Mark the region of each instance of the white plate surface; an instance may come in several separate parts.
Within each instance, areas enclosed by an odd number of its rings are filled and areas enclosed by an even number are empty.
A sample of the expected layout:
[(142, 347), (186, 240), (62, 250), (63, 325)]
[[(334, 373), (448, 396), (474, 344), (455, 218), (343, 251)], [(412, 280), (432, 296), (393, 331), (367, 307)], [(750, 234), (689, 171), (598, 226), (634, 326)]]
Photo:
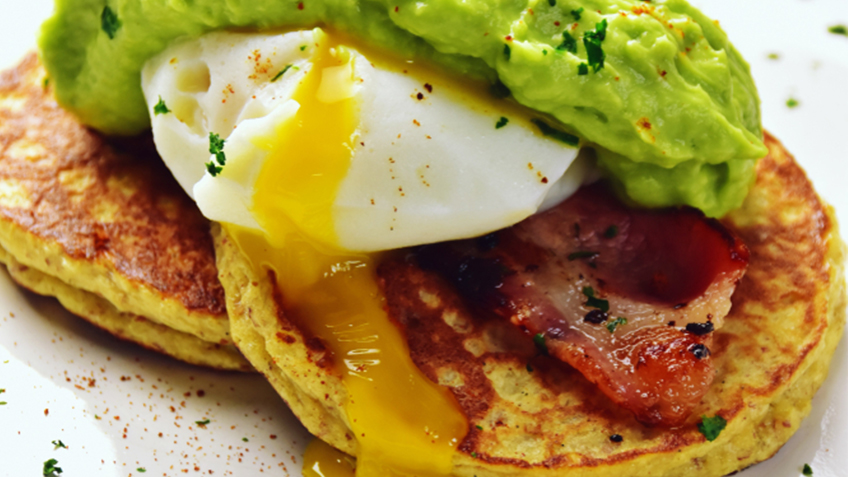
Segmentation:
[[(0, 273), (0, 388), (6, 389), (0, 399), (8, 404), (0, 406), (0, 476), (39, 476), (45, 459), (56, 458), (67, 476), (216, 475), (286, 475), (300, 477), (300, 456), (309, 438), (268, 385), (259, 377), (209, 372), (170, 360), (117, 340), (65, 312), (54, 300), (38, 297), (16, 288), (3, 269)], [(719, 21), (751, 65), (760, 92), (765, 127), (782, 140), (808, 172), (821, 195), (835, 206), (842, 223), (848, 225), (848, 154), (845, 145), (848, 138), (848, 37), (828, 33), (827, 26), (848, 23), (848, 0), (692, 0), (694, 4)], [(774, 458), (740, 473), (745, 477), (798, 477), (804, 463), (810, 463), (817, 477), (842, 477), (848, 475), (848, 350), (844, 340), (838, 349), (829, 378), (815, 398), (812, 413), (792, 439)], [(4, 14), (0, 15), (0, 68), (11, 67), (33, 44), (39, 23), (50, 14), (52, 3), (46, 0), (2, 1)], [(61, 439), (69, 448), (54, 450), (51, 440)], [(794, 109), (786, 106), (790, 97), (800, 102)], [(204, 429), (194, 423), (204, 419), (212, 421)], [(768, 58), (772, 52), (780, 55), (778, 60)]]

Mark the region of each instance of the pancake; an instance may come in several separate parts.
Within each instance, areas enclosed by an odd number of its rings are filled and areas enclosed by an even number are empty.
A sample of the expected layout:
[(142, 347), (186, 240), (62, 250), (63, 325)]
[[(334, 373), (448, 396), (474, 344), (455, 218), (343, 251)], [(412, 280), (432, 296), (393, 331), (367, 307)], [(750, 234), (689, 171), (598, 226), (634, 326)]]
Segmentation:
[[(450, 388), (468, 421), (468, 432), (453, 459), (454, 476), (548, 475), (567, 476), (723, 476), (769, 458), (789, 439), (809, 412), (813, 396), (822, 383), (845, 324), (844, 246), (839, 237), (833, 210), (818, 197), (802, 169), (775, 138), (766, 136), (770, 154), (758, 163), (757, 180), (743, 206), (723, 221), (744, 240), (752, 253), (748, 270), (733, 296), (733, 306), (724, 326), (716, 332), (711, 350), (717, 374), (712, 387), (683, 426), (672, 430), (644, 427), (628, 412), (616, 406), (575, 370), (546, 356), (537, 356), (532, 341), (508, 324), (474, 316), (444, 281), (407, 263), (385, 267), (381, 274), (389, 314), (403, 327), (413, 361), (429, 379)], [(213, 227), (218, 264), (236, 345), (256, 368), (265, 375), (310, 432), (343, 452), (356, 455), (359, 446), (344, 411), (347, 395), (340, 376), (329, 365), (326, 351), (285, 315), (282, 296), (276, 292), (273, 275), (254, 267), (223, 228)], [(696, 429), (702, 415), (726, 418), (727, 428), (711, 443)], [(616, 433), (624, 439), (617, 444), (609, 438)]]
[(217, 278), (209, 225), (157, 157), (149, 138), (127, 140), (119, 144), (109, 144), (100, 136), (86, 129), (53, 101), (48, 81), (36, 55), (32, 53), (17, 67), (0, 75), (0, 249), (13, 279), (37, 293), (56, 297), (72, 312), (119, 337), (189, 362), (218, 368), (246, 371), (252, 369), (232, 344), (222, 288)]

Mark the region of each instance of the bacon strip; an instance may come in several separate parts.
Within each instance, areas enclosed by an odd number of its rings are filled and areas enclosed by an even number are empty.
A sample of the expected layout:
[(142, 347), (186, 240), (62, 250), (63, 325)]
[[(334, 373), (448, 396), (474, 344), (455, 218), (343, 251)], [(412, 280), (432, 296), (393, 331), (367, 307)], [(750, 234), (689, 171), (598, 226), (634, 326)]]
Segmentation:
[(720, 328), (731, 306), (730, 298), (747, 267), (748, 251), (742, 242), (718, 222), (693, 209), (637, 210), (624, 207), (601, 184), (585, 187), (561, 205), (530, 218), (513, 227), (479, 239), (424, 246), (412, 254), (422, 268), (435, 271), (452, 283), (476, 311), (508, 319), (545, 346), (550, 354), (576, 368), (612, 400), (632, 412), (645, 425), (671, 427), (681, 425), (706, 392), (714, 376), (709, 351), (712, 330)]

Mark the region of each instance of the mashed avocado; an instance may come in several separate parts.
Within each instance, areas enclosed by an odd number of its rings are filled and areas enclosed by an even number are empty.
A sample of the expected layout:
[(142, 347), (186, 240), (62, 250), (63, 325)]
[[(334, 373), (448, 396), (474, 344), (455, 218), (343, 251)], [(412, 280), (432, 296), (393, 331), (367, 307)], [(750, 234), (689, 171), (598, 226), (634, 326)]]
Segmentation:
[(741, 204), (753, 176), (753, 161), (764, 155), (757, 94), (747, 65), (717, 25), (683, 0), (507, 0), (273, 0), (56, 0), (55, 14), (43, 27), (40, 47), (59, 101), (88, 124), (109, 134), (135, 134), (150, 126), (140, 83), (140, 72), (145, 61), (179, 37), (195, 37), (215, 29), (276, 29), (328, 25), (350, 33), (376, 45), (387, 45), (405, 57), (430, 59), (460, 73), (502, 82), (519, 103), (551, 116), (599, 148), (600, 165), (635, 203), (653, 206), (688, 204), (716, 217)]

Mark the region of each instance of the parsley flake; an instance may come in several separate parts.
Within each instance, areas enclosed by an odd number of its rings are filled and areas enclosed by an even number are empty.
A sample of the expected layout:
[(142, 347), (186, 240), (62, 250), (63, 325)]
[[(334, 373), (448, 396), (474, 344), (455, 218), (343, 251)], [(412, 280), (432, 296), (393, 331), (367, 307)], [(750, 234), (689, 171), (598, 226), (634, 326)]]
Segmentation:
[(614, 238), (618, 235), (619, 231), (618, 226), (614, 225), (610, 225), (606, 230), (604, 233), (604, 237), (609, 239)]
[(584, 7), (580, 7), (580, 8), (573, 10), (571, 10), (570, 14), (574, 17), (575, 21), (579, 21), (581, 19), (581, 15), (584, 11)]
[(164, 101), (161, 96), (159, 96), (159, 100), (157, 104), (153, 107), (154, 115), (167, 114), (171, 112), (171, 110), (167, 107), (165, 102)]
[(244, 442), (249, 442), (249, 439), (245, 437), (243, 437), (242, 440)]
[(797, 100), (793, 98), (789, 98), (786, 103), (786, 106), (789, 108), (794, 108), (800, 105), (800, 102)]
[(556, 6), (556, 0), (548, 0), (549, 5), (552, 7)]
[(701, 422), (697, 426), (700, 433), (703, 434), (706, 439), (711, 442), (715, 440), (726, 426), (727, 422), (725, 419), (718, 415), (711, 417), (704, 415)]
[(599, 309), (605, 313), (609, 311), (609, 301), (601, 299), (595, 297), (595, 290), (591, 287), (584, 287), (582, 290), (583, 294), (587, 297), (587, 302), (583, 304), (588, 307), (595, 308)]
[(597, 73), (600, 69), (604, 68), (605, 54), (601, 45), (605, 39), (608, 23), (605, 18), (599, 23), (597, 23), (594, 31), (589, 31), (584, 34), (583, 41), (585, 47), (587, 51), (588, 66), (592, 67), (594, 73)]
[(773, 60), (778, 60), (780, 59), (780, 55), (777, 53), (769, 53), (767, 56), (768, 59)]
[(304, 51), (307, 47), (307, 45), (304, 45), (300, 46), (300, 51)]
[(48, 477), (53, 477), (63, 472), (61, 468), (55, 465), (59, 462), (55, 459), (52, 458), (44, 462), (43, 469), (43, 476)]
[(614, 333), (616, 329), (618, 326), (627, 324), (627, 319), (624, 317), (619, 317), (614, 320), (606, 324), (606, 327), (610, 333)]
[(507, 61), (509, 61), (511, 57), (511, 49), (509, 45), (505, 43), (504, 48), (504, 55)]
[(540, 333), (534, 335), (533, 340), (534, 344), (541, 354), (545, 355), (549, 354), (548, 348), (545, 339), (544, 334)]
[(572, 37), (568, 31), (564, 31), (562, 37), (563, 35), (563, 40), (561, 44), (556, 47), (557, 50), (562, 51), (568, 51), (572, 53), (577, 53), (577, 41)]
[(138, 470), (137, 471), (141, 473), (145, 473), (147, 469), (140, 467), (136, 469)]
[(276, 81), (284, 75), (288, 70), (293, 68), (298, 69), (298, 68), (291, 64), (288, 64), (269, 81), (274, 82)]
[(472, 452), (471, 455), (472, 458), (477, 458), (477, 454), (476, 452)]
[(64, 448), (67, 449), (67, 446), (60, 440), (54, 440), (50, 442), (55, 446), (54, 449), (55, 450), (60, 448)]
[(483, 430), (483, 427), (479, 425), (476, 425), (476, 428), (479, 430)]
[(507, 125), (509, 121), (508, 118), (504, 117), (501, 117), (495, 125), (496, 129), (499, 129)]
[(211, 422), (207, 417), (206, 419), (199, 421), (195, 421), (196, 424), (200, 426), (204, 426), (210, 423)]
[(600, 254), (598, 252), (586, 251), (578, 251), (572, 253), (567, 256), (568, 261), (572, 261), (585, 258), (589, 258), (591, 259), (596, 257)]
[(2, 394), (6, 392), (6, 389), (4, 388), (0, 388), (0, 394)]
[(0, 405), (7, 405), (7, 402), (5, 401), (0, 401)]
[(813, 471), (810, 465), (806, 463), (805, 463), (803, 467), (802, 474), (805, 476), (809, 477), (813, 475)]
[(498, 79), (490, 88), (490, 93), (495, 97), (501, 99), (509, 97), (511, 94), (511, 92), (507, 86)]
[(543, 135), (567, 144), (573, 146), (579, 146), (579, 138), (576, 136), (554, 128), (542, 120), (534, 118), (530, 121), (538, 127), (540, 131)]
[(835, 25), (828, 28), (828, 31), (833, 34), (848, 36), (848, 28), (844, 25)]
[(578, 65), (578, 75), (582, 76), (584, 75), (588, 75), (588, 67), (587, 63), (582, 63)]
[(208, 172), (211, 176), (215, 177), (223, 170), (222, 166), (226, 165), (226, 157), (223, 150), (226, 140), (222, 139), (218, 134), (210, 132), (209, 137), (209, 153), (215, 155), (215, 158), (218, 164), (216, 166), (215, 162), (211, 161), (205, 164)]
[(45, 77), (43, 81), (43, 89), (47, 90), (49, 86), (50, 78), (49, 77)]
[(107, 34), (110, 39), (114, 39), (117, 31), (122, 25), (122, 24), (117, 15), (109, 6), (105, 6), (101, 15), (101, 29)]

